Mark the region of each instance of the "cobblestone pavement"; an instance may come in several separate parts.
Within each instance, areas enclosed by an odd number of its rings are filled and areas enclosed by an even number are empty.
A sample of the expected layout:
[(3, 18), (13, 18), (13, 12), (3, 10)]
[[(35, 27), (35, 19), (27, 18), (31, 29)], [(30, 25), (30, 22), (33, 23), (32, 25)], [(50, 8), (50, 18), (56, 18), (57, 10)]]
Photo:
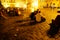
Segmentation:
[[(22, 23), (25, 23), (23, 22), (15, 22), (21, 19), (17, 17), (16, 18), (12, 17), (14, 18), (9, 18), (9, 19), (4, 21), (3, 23), (0, 23), (1, 24), (0, 27), (1, 25), (0, 30), (0, 40), (60, 40), (60, 33), (56, 34), (54, 38), (49, 38), (51, 37), (47, 36), (47, 31), (49, 30), (50, 26), (48, 25), (51, 21), (51, 20), (55, 18), (57, 13), (56, 14), (56, 10), (54, 11), (51, 9), (47, 10), (47, 9), (42, 10), (44, 9), (41, 9), (42, 14), (45, 16), (46, 20), (45, 22), (34, 24), (36, 25), (29, 25), (28, 26), (29, 22), (25, 21), (28, 22), (23, 25), (19, 25)], [(2, 22), (2, 20), (0, 21)], [(45, 11), (46, 10), (48, 11)], [(53, 15), (54, 15), (54, 16), (53, 17)]]

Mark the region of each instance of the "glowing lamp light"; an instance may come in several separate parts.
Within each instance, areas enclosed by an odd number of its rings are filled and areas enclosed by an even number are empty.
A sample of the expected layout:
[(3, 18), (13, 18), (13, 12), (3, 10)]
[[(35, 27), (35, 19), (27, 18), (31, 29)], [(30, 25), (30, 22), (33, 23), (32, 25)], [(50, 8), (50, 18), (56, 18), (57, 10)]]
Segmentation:
[(32, 2), (32, 7), (37, 8), (38, 8), (38, 0), (34, 0), (33, 4)]
[(16, 3), (15, 7), (20, 7), (19, 3)]
[(33, 0), (32, 4), (30, 5), (32, 5), (31, 12), (33, 12), (38, 9), (38, 0)]
[(27, 5), (25, 4), (24, 3), (23, 8), (27, 8)]
[(15, 6), (16, 7), (22, 8), (23, 6), (24, 9), (27, 8), (27, 5), (22, 2), (18, 3), (16, 3)]
[(34, 12), (34, 8), (31, 8), (31, 12)]
[(39, 4), (35, 2), (31, 4), (33, 5), (31, 6), (37, 7), (38, 5)]
[(19, 16), (21, 13), (19, 10), (18, 12)]
[(9, 6), (6, 2), (6, 4), (4, 4), (5, 9), (6, 8), (10, 6), (10, 4)]

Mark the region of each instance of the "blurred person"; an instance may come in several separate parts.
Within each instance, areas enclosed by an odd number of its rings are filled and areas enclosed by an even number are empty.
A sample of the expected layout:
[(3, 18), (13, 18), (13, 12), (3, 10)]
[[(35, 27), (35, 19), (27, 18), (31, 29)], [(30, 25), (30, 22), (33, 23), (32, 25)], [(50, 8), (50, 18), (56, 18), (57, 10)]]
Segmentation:
[[(40, 12), (38, 8), (37, 11), (32, 12), (30, 16), (32, 22), (33, 20), (34, 22), (35, 23), (40, 23), (45, 22), (46, 19), (45, 19), (41, 13), (41, 10)], [(37, 13), (40, 17), (38, 17), (42, 19), (38, 22), (37, 22), (36, 17)], [(39, 13), (40, 13), (40, 14), (39, 15)]]
[(35, 16), (38, 12), (38, 10), (33, 12), (30, 14), (31, 21), (32, 20), (36, 21), (36, 16)]
[(39, 10), (38, 8), (37, 11), (32, 12), (30, 15), (31, 21), (33, 21), (33, 23), (34, 23), (38, 22), (36, 20), (36, 16), (34, 16), (41, 12)]
[(50, 29), (48, 31), (48, 35), (50, 35), (50, 37), (54, 37), (59, 31), (60, 27), (60, 15), (58, 15), (55, 20), (52, 20), (52, 23), (48, 24), (50, 25)]

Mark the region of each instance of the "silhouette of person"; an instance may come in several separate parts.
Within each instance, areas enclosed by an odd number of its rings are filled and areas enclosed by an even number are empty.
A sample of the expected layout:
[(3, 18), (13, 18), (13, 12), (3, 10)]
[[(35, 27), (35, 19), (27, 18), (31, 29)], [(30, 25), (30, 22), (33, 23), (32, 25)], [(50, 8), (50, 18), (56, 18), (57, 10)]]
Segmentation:
[(32, 23), (36, 23), (37, 21), (36, 20), (36, 16), (34, 16), (41, 12), (39, 10), (38, 8), (37, 11), (32, 12), (30, 15), (31, 21), (35, 21)]
[(48, 32), (48, 34), (52, 37), (53, 37), (59, 32), (60, 26), (60, 15), (58, 15), (54, 21), (53, 19), (51, 24), (50, 22), (50, 28)]
[(36, 22), (36, 16), (35, 16), (39, 11), (39, 9), (37, 9), (37, 11), (32, 12), (30, 15), (31, 20), (35, 20), (33, 21)]

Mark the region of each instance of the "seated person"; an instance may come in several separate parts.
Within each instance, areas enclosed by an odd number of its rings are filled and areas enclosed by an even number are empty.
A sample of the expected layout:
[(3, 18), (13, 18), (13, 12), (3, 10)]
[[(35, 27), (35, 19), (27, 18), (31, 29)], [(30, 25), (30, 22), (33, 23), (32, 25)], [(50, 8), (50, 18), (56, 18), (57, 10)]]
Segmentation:
[(31, 20), (35, 20), (33, 21), (36, 22), (36, 16), (35, 16), (39, 11), (40, 13), (39, 8), (38, 10), (31, 13), (30, 16)]

